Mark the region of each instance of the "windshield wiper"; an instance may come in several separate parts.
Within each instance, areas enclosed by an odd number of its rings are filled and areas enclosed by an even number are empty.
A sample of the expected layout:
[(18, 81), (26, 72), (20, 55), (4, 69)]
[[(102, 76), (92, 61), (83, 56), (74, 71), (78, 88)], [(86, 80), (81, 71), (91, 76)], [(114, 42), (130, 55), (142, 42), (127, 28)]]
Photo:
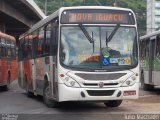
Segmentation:
[(108, 42), (110, 42), (113, 37), (118, 29), (119, 29), (120, 25), (121, 24), (117, 24), (113, 31), (112, 32), (108, 38), (106, 34), (106, 46)]
[(82, 31), (86, 37), (89, 41), (90, 43), (94, 43), (95, 40), (90, 36), (88, 32), (82, 24), (79, 24), (79, 26)]

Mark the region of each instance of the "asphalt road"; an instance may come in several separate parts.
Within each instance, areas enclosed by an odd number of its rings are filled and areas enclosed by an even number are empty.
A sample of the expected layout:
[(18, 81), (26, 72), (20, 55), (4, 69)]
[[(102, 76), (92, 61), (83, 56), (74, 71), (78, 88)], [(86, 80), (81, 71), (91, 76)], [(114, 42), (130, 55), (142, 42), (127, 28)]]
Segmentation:
[[(48, 108), (44, 105), (43, 100), (41, 96), (29, 98), (26, 96), (25, 91), (20, 88), (17, 83), (17, 81), (14, 81), (11, 85), (11, 87), (9, 91), (3, 91), (0, 87), (0, 120), (5, 120), (6, 114), (9, 115), (18, 115), (18, 120), (32, 120), (30, 119), (37, 120), (35, 119), (42, 120), (48, 120), (52, 118), (59, 120), (91, 120), (89, 119), (96, 120), (104, 120), (109, 119), (116, 120), (117, 118), (121, 120), (122, 119), (127, 119), (125, 115), (136, 114), (142, 114), (147, 113), (154, 114), (159, 113), (160, 115), (160, 89), (157, 89), (151, 92), (140, 91), (140, 98), (137, 100), (125, 100), (120, 107), (115, 108), (111, 108), (107, 107), (102, 103), (72, 102), (67, 102), (63, 103), (57, 108)], [(7, 116), (10, 117), (17, 117), (15, 116)]]

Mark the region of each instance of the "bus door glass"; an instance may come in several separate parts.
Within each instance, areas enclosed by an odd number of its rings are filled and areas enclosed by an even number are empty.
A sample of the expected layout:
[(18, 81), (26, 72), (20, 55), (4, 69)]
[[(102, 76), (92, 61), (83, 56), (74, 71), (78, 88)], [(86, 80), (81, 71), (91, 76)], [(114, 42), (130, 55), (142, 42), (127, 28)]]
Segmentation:
[(149, 55), (149, 82), (150, 84), (153, 83), (153, 75), (154, 67), (154, 63), (155, 49), (155, 43), (156, 37), (152, 38), (150, 38), (150, 42)]
[[(2, 45), (2, 68), (4, 68), (3, 71), (5, 73), (3, 77), (5, 77), (6, 75), (5, 76), (7, 69), (7, 46), (6, 39), (4, 38), (1, 39)], [(4, 79), (5, 78), (3, 78), (3, 79)]]
[(160, 73), (160, 36), (157, 36), (156, 39), (156, 48), (155, 46), (156, 49), (154, 63), (154, 70), (153, 74), (154, 82), (155, 85), (160, 85), (160, 81), (159, 77)]
[(10, 70), (11, 68), (11, 41), (7, 39), (6, 38), (7, 47), (6, 45), (7, 49), (7, 60), (6, 58), (7, 62), (6, 60), (7, 64), (7, 69)]
[(50, 35), (51, 39), (51, 45), (52, 43), (53, 47), (51, 47), (51, 52), (53, 56), (53, 81), (52, 86), (53, 84), (52, 95), (56, 97), (57, 97), (58, 93), (56, 92), (58, 92), (58, 88), (57, 87), (58, 83), (57, 78), (58, 80), (57, 76), (58, 78), (57, 74), (58, 76), (57, 71), (57, 50), (58, 46), (57, 48), (58, 44), (57, 46), (58, 42), (57, 44), (58, 38), (58, 27), (57, 20), (54, 20), (52, 25), (51, 36)]

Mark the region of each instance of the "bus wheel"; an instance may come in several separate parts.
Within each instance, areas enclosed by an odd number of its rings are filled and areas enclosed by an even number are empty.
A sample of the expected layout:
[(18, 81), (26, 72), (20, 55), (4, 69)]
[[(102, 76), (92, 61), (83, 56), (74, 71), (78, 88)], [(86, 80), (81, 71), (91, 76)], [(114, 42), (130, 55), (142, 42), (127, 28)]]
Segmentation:
[(47, 82), (44, 88), (43, 93), (43, 98), (44, 102), (48, 108), (49, 107), (52, 108), (57, 107), (57, 102), (53, 100), (50, 99), (51, 94), (49, 89), (49, 85), (48, 82)]
[(121, 105), (122, 101), (123, 100), (113, 100), (103, 103), (108, 107), (117, 107)]
[(149, 90), (153, 90), (154, 88), (154, 86), (153, 85), (145, 84), (144, 78), (144, 74), (142, 72), (141, 77), (141, 89), (143, 90), (147, 90), (145, 91)]

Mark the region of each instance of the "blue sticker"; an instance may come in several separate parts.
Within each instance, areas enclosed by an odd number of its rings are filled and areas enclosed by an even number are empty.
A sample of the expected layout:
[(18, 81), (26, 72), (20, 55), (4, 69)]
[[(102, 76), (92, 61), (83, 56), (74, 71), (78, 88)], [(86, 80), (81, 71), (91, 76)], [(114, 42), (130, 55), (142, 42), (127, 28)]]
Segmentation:
[(118, 58), (110, 58), (110, 63), (118, 63)]
[(102, 61), (103, 65), (109, 65), (110, 63), (110, 61), (108, 57), (103, 57)]

